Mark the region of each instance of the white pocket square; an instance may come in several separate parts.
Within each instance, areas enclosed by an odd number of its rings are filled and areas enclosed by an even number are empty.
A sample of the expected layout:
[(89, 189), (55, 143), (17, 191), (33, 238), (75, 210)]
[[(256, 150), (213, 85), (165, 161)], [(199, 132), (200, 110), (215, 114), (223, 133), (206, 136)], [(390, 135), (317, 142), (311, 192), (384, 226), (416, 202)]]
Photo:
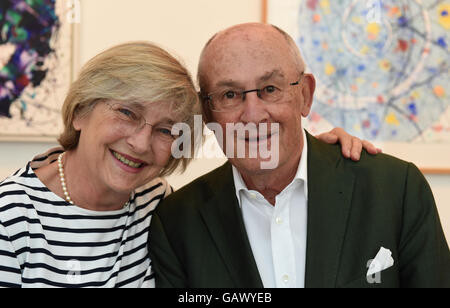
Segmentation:
[(394, 261), (392, 257), (392, 252), (388, 249), (381, 247), (379, 251), (375, 257), (371, 262), (366, 276), (370, 276), (377, 273), (387, 269), (393, 266), (394, 265)]

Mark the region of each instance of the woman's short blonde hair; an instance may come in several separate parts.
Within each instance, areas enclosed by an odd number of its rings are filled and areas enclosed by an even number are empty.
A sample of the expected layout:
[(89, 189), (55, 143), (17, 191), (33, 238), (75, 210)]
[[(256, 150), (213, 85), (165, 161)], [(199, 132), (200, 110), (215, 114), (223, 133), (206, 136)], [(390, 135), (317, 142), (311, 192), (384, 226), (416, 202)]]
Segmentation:
[[(192, 150), (198, 145), (198, 136), (194, 136), (194, 115), (201, 114), (197, 91), (188, 70), (176, 59), (166, 51), (150, 42), (130, 42), (113, 47), (101, 53), (93, 58), (82, 68), (77, 80), (71, 85), (62, 109), (64, 129), (58, 140), (65, 150), (75, 149), (78, 145), (80, 132), (74, 129), (72, 122), (76, 116), (84, 116), (91, 112), (98, 102), (110, 100), (123, 101), (130, 101), (144, 103), (152, 102), (159, 103), (170, 103), (172, 110), (176, 113), (178, 121), (187, 123), (191, 128)], [(179, 167), (184, 171), (192, 158), (192, 156), (178, 159), (171, 157), (169, 163), (161, 172), (161, 176), (170, 174)]]

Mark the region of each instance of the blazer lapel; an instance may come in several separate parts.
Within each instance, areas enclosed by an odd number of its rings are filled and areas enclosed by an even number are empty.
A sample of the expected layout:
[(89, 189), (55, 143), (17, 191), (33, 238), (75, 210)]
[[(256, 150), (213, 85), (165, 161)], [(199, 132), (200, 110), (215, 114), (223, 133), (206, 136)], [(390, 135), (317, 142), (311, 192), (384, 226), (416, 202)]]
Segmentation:
[(344, 158), (339, 154), (331, 152), (329, 146), (325, 146), (307, 133), (308, 145), (308, 217), (305, 287), (335, 287), (336, 283), (342, 247), (348, 218), (350, 210), (354, 183), (354, 176), (344, 172), (342, 165)]
[(236, 287), (246, 288), (253, 287), (263, 287), (262, 283), (246, 232), (242, 216), (236, 196), (232, 174), (231, 164), (228, 162), (218, 170), (216, 180), (209, 188), (209, 198), (200, 209), (201, 214), (210, 233), (234, 282)]

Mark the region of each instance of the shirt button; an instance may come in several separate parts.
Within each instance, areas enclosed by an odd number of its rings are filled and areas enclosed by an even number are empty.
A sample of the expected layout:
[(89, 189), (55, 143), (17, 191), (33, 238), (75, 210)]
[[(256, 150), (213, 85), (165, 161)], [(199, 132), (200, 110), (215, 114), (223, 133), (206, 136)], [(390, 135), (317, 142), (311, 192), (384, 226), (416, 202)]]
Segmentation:
[(280, 224), (284, 223), (283, 222), (282, 218), (278, 217), (275, 219), (276, 224), (280, 225)]
[(250, 193), (250, 197), (253, 199), (256, 199), (257, 197), (255, 193)]
[(282, 278), (283, 281), (286, 285), (289, 281), (289, 276), (288, 275), (284, 275)]

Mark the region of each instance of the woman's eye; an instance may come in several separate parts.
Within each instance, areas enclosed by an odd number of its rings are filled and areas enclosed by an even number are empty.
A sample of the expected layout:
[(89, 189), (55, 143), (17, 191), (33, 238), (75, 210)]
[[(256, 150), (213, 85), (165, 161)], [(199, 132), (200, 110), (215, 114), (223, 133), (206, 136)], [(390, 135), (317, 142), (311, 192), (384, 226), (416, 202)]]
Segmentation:
[(171, 135), (171, 130), (165, 128), (161, 128), (163, 129), (160, 129), (160, 132), (166, 135)]
[(136, 114), (132, 111), (128, 109), (124, 108), (120, 108), (119, 110), (118, 108), (118, 112), (119, 112), (127, 117), (131, 119), (136, 119)]
[(172, 128), (168, 127), (160, 127), (156, 128), (157, 131), (162, 134), (166, 136), (171, 137), (173, 136), (172, 132)]

